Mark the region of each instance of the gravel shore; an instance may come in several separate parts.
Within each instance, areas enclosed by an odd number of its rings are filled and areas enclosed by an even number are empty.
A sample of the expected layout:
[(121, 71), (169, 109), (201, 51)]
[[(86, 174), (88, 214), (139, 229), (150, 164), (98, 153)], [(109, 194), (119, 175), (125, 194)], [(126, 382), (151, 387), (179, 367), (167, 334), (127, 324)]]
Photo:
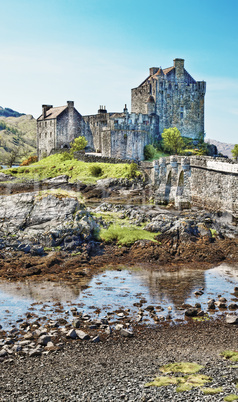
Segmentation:
[[(21, 357), (3, 361), (1, 365), (0, 400), (5, 401), (148, 401), (223, 401), (225, 396), (238, 393), (236, 386), (238, 379), (238, 364), (222, 358), (219, 354), (225, 350), (238, 350), (237, 341), (238, 327), (227, 324), (222, 320), (175, 325), (164, 324), (154, 328), (143, 327), (136, 329), (132, 338), (109, 336), (99, 343), (78, 340), (64, 344), (64, 349), (37, 357)], [(153, 380), (159, 373), (159, 368), (164, 364), (181, 361), (198, 363), (204, 366), (200, 373), (212, 377), (212, 381), (204, 386), (213, 388), (222, 387), (223, 391), (215, 395), (204, 395), (200, 388), (194, 388), (189, 391), (178, 393), (175, 385), (164, 387), (145, 387), (146, 383)]]

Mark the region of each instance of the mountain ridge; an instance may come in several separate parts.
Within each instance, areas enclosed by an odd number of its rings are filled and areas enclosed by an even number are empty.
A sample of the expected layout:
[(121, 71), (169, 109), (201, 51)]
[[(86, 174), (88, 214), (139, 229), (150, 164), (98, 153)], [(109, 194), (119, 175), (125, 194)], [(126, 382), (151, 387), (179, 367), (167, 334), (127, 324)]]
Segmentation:
[(1, 105), (0, 108), (0, 117), (19, 117), (25, 115), (24, 113), (20, 113), (10, 108), (3, 108)]

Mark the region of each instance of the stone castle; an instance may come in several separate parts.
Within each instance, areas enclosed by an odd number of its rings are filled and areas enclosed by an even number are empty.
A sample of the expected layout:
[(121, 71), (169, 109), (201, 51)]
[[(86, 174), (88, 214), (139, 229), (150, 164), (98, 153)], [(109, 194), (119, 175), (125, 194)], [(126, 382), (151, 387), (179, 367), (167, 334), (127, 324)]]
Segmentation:
[(206, 82), (195, 81), (185, 69), (183, 59), (175, 59), (173, 66), (165, 69), (154, 67), (150, 68), (150, 74), (138, 87), (131, 90), (131, 113), (129, 113), (127, 107), (120, 113), (107, 112), (105, 106), (100, 106), (97, 114), (93, 115), (83, 116), (76, 110), (72, 101), (68, 101), (66, 106), (56, 107), (49, 105), (42, 105), (42, 114), (37, 120), (37, 138), (38, 158), (48, 155), (62, 148), (69, 148), (72, 141), (79, 136), (85, 136), (88, 142), (87, 151), (96, 152), (102, 156), (121, 159), (144, 160), (144, 147), (159, 140), (164, 129), (171, 127), (177, 127), (183, 136), (195, 139), (204, 135), (204, 99), (206, 88)]

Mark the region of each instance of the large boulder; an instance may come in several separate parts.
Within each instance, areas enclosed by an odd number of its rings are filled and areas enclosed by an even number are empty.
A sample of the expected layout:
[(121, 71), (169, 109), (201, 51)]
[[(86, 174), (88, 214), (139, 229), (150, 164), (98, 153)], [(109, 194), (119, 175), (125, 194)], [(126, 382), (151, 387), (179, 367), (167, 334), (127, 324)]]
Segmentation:
[(97, 228), (97, 224), (91, 215), (84, 209), (84, 205), (75, 197), (58, 194), (43, 193), (30, 193), (18, 194), (7, 196), (0, 196), (0, 220), (1, 224), (0, 231), (4, 234), (13, 234), (22, 241), (26, 245), (28, 240), (33, 243), (39, 243), (44, 246), (56, 246), (61, 244), (67, 236), (67, 244), (71, 244), (69, 248), (73, 249), (80, 243), (80, 239), (86, 239), (90, 237)]

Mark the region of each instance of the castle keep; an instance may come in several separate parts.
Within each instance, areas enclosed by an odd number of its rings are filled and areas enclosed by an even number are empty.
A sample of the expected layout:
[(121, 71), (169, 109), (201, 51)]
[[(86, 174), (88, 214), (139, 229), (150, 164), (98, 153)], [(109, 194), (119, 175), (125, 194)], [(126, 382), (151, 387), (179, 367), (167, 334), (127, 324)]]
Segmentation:
[(184, 69), (184, 59), (174, 59), (174, 66), (165, 69), (154, 67), (150, 68), (149, 75), (138, 87), (131, 90), (131, 111), (135, 113), (145, 113), (149, 114), (154, 113), (159, 117), (159, 132), (161, 135), (165, 128), (173, 127), (177, 127), (183, 136), (195, 139), (200, 135), (204, 135), (204, 98), (206, 90), (206, 83), (203, 81), (195, 81), (189, 73)]
[(144, 147), (159, 140), (164, 129), (171, 127), (177, 127), (183, 136), (196, 139), (200, 136), (204, 136), (204, 100), (206, 85), (204, 81), (200, 82), (195, 81), (185, 69), (183, 59), (175, 59), (173, 67), (164, 69), (156, 67), (150, 68), (150, 74), (138, 87), (131, 90), (131, 113), (129, 113), (126, 104), (122, 113), (108, 113), (105, 107), (101, 106), (95, 115), (82, 116), (74, 107), (74, 102), (69, 101), (66, 106), (56, 107), (49, 105), (42, 105), (42, 114), (37, 120), (37, 137), (38, 157), (52, 153), (61, 148), (69, 148), (72, 141), (79, 136), (85, 136), (88, 142), (87, 150), (96, 152), (102, 156), (123, 159), (144, 160)]

